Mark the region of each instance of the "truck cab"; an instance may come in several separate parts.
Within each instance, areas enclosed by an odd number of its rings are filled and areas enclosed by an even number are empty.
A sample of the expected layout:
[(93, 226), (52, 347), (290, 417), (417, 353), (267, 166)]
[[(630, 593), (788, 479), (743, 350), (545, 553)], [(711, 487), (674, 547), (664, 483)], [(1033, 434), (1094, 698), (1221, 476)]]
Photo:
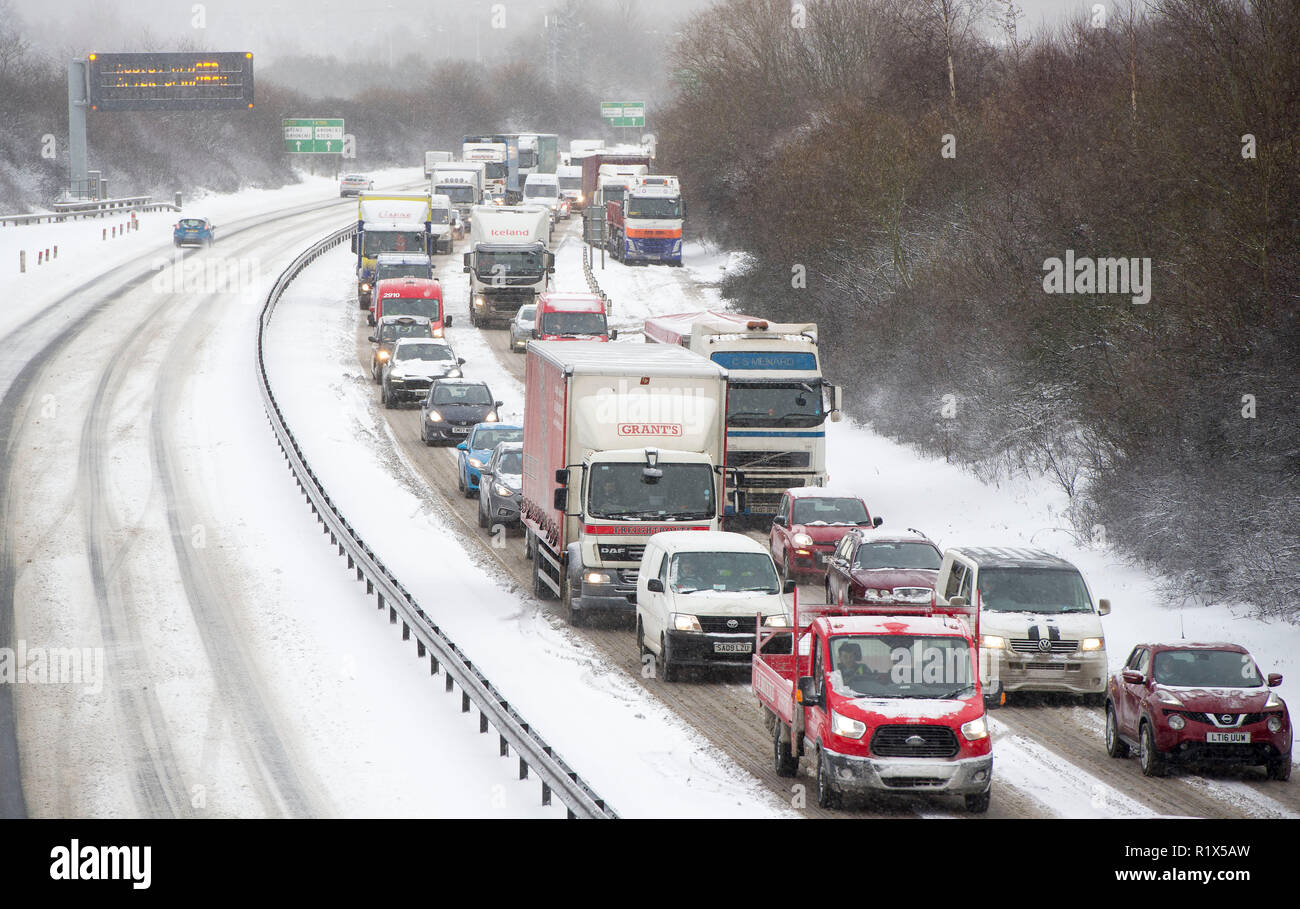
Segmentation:
[(368, 308), (376, 270), (377, 258), (381, 253), (407, 253), (432, 255), (431, 201), (428, 195), (421, 194), (399, 195), (384, 195), (363, 193), (359, 196), (357, 231), (351, 242), (351, 250), (357, 254), (357, 281), (359, 306)]
[(607, 197), (607, 243), (613, 256), (622, 261), (659, 262), (679, 267), (682, 262), (682, 246), (685, 206), (674, 179), (672, 184), (651, 185), (643, 181), (651, 178), (643, 176), (617, 197)]
[(802, 617), (795, 605), (796, 642), (790, 653), (772, 654), (764, 646), (773, 633), (758, 630), (751, 681), (773, 744), (774, 766), (779, 776), (794, 777), (804, 756), (815, 761), (819, 807), (840, 808), (846, 795), (893, 794), (961, 795), (968, 811), (980, 814), (989, 808), (993, 766), (992, 747), (985, 715), (975, 639), (965, 619), (949, 615), (896, 616), (840, 613), (832, 607), (815, 607)]
[(539, 206), (475, 206), (468, 250), (464, 255), (464, 271), (470, 275), (470, 312), (472, 324), (477, 327), (489, 324), (508, 325), (522, 306), (534, 303), (538, 294), (547, 290), (550, 275), (554, 270), (554, 255), (547, 247), (550, 221), (546, 209)]
[(609, 330), (605, 309), (605, 302), (600, 296), (593, 294), (564, 294), (552, 292), (539, 295), (534, 312), (533, 340), (594, 340), (606, 342), (617, 338), (617, 330)]

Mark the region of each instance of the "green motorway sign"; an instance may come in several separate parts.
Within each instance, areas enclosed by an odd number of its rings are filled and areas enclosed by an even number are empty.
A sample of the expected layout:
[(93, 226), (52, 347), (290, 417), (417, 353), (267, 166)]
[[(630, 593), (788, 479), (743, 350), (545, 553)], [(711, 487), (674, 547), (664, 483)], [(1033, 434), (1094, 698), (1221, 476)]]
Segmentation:
[(645, 127), (645, 102), (601, 102), (601, 117), (609, 121), (611, 126), (628, 127)]
[(344, 139), (344, 119), (318, 119), (282, 119), (284, 147), (285, 153), (298, 154), (324, 153), (331, 154), (342, 154)]

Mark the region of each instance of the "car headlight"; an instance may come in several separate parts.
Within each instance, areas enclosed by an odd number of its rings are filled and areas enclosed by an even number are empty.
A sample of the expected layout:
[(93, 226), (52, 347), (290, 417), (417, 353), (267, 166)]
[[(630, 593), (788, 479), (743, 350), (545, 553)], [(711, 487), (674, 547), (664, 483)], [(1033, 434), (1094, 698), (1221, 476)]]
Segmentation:
[(1156, 691), (1156, 700), (1162, 703), (1171, 705), (1182, 706), (1181, 700), (1171, 692), (1161, 688)]
[(1186, 722), (1183, 716), (1179, 714), (1173, 714), (1167, 718), (1168, 727), (1176, 731), (1182, 730), (1185, 726)]
[(831, 712), (832, 730), (835, 735), (852, 739), (859, 739), (863, 737), (868, 727), (861, 721), (843, 716), (832, 710)]
[(372, 289), (369, 283), (362, 283), (361, 288), (363, 292), (368, 292)]
[(390, 359), (390, 355), (389, 351), (385, 350), (379, 350), (376, 355), (376, 358), (380, 361), (386, 361)]
[(483, 463), (480, 459), (473, 457), (469, 457), (468, 460), (469, 465), (477, 469), (481, 469), (483, 467)]
[(981, 646), (986, 649), (995, 650), (1004, 650), (1006, 647), (1006, 638), (996, 635), (981, 635)]
[(491, 411), (485, 418), (485, 422), (495, 422), (499, 421), (498, 415), (495, 411)]
[(1283, 706), (1283, 702), (1274, 691), (1270, 691), (1267, 699), (1264, 705), (1264, 708), (1279, 708)]
[(682, 614), (672, 613), (671, 617), (673, 628), (678, 631), (691, 632), (703, 632), (697, 617), (692, 614)]
[(1283, 724), (1282, 719), (1280, 715), (1272, 715), (1266, 719), (1266, 726), (1270, 732), (1275, 734), (1281, 731)]
[(1085, 637), (1081, 643), (1081, 650), (1086, 652), (1104, 650), (1104, 638), (1100, 637)]
[(801, 532), (794, 535), (792, 539), (793, 544), (798, 547), (808, 547), (812, 546), (814, 541), (810, 535)]
[[(585, 583), (592, 585), (608, 585), (612, 583), (611, 577), (609, 573), (596, 571), (589, 571), (584, 576)], [(494, 488), (501, 488), (498, 484), (494, 484)]]
[(427, 416), (428, 420), (431, 422), (442, 422), (443, 418), (439, 411), (435, 410), (429, 410)]
[(985, 716), (981, 715), (980, 717), (966, 723), (961, 726), (961, 731), (964, 737), (969, 741), (976, 741), (988, 737), (988, 729)]
[(440, 328), (435, 329), (431, 330), (431, 337), (436, 338), (440, 338), (444, 337), (443, 330)]
[(474, 307), (480, 307), (484, 306), (485, 302), (484, 297), (480, 296), (476, 296), (474, 299)]
[(771, 614), (773, 615), (764, 616), (763, 621), (764, 625), (770, 627), (790, 627), (791, 622), (789, 616), (783, 613)]
[[(498, 495), (504, 497), (509, 497), (514, 495), (514, 490), (500, 483), (493, 483), (493, 491)], [(589, 580), (589, 583), (610, 583), (607, 581), (593, 581)]]

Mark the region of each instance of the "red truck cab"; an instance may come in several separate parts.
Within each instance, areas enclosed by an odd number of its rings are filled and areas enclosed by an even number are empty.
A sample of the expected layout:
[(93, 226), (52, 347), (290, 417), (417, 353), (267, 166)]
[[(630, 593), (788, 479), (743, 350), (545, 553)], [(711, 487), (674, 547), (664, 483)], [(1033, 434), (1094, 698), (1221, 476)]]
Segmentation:
[(383, 279), (376, 284), (372, 294), (371, 310), (376, 324), (386, 316), (405, 315), (429, 320), (432, 338), (444, 338), (444, 329), (452, 326), (452, 317), (444, 312), (441, 284), (436, 279), (409, 277)]
[(611, 331), (608, 327), (604, 300), (596, 294), (566, 293), (544, 293), (539, 296), (535, 314), (533, 339), (538, 340), (589, 340), (606, 342), (617, 338), (617, 331)]
[(990, 803), (993, 758), (980, 681), (978, 647), (965, 618), (953, 615), (886, 615), (859, 607), (814, 607), (801, 616), (796, 601), (794, 646), (791, 653), (764, 653), (763, 646), (775, 633), (757, 629), (751, 682), (773, 742), (774, 767), (779, 776), (795, 777), (802, 756), (809, 755), (816, 764), (818, 805), (827, 808), (839, 807), (845, 795), (881, 794), (961, 794), (968, 812), (983, 813)]

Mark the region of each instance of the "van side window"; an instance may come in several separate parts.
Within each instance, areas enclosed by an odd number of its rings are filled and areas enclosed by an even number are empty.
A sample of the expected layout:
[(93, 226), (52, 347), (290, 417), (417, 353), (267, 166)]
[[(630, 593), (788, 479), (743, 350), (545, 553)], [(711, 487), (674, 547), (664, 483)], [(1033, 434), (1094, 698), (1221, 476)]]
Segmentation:
[(966, 570), (966, 566), (960, 562), (955, 560), (952, 564), (947, 584), (944, 591), (944, 598), (949, 600), (958, 595)]
[(967, 604), (973, 604), (972, 587), (972, 580), (974, 572), (964, 566), (962, 578), (957, 595), (965, 597)]
[(822, 653), (819, 638), (815, 635), (812, 640), (813, 665), (812, 672), (815, 683), (816, 690), (819, 696), (824, 696), (824, 677)]
[(661, 553), (659, 566), (658, 577), (663, 584), (666, 592), (667, 589), (667, 578), (669, 558), (666, 553)]

